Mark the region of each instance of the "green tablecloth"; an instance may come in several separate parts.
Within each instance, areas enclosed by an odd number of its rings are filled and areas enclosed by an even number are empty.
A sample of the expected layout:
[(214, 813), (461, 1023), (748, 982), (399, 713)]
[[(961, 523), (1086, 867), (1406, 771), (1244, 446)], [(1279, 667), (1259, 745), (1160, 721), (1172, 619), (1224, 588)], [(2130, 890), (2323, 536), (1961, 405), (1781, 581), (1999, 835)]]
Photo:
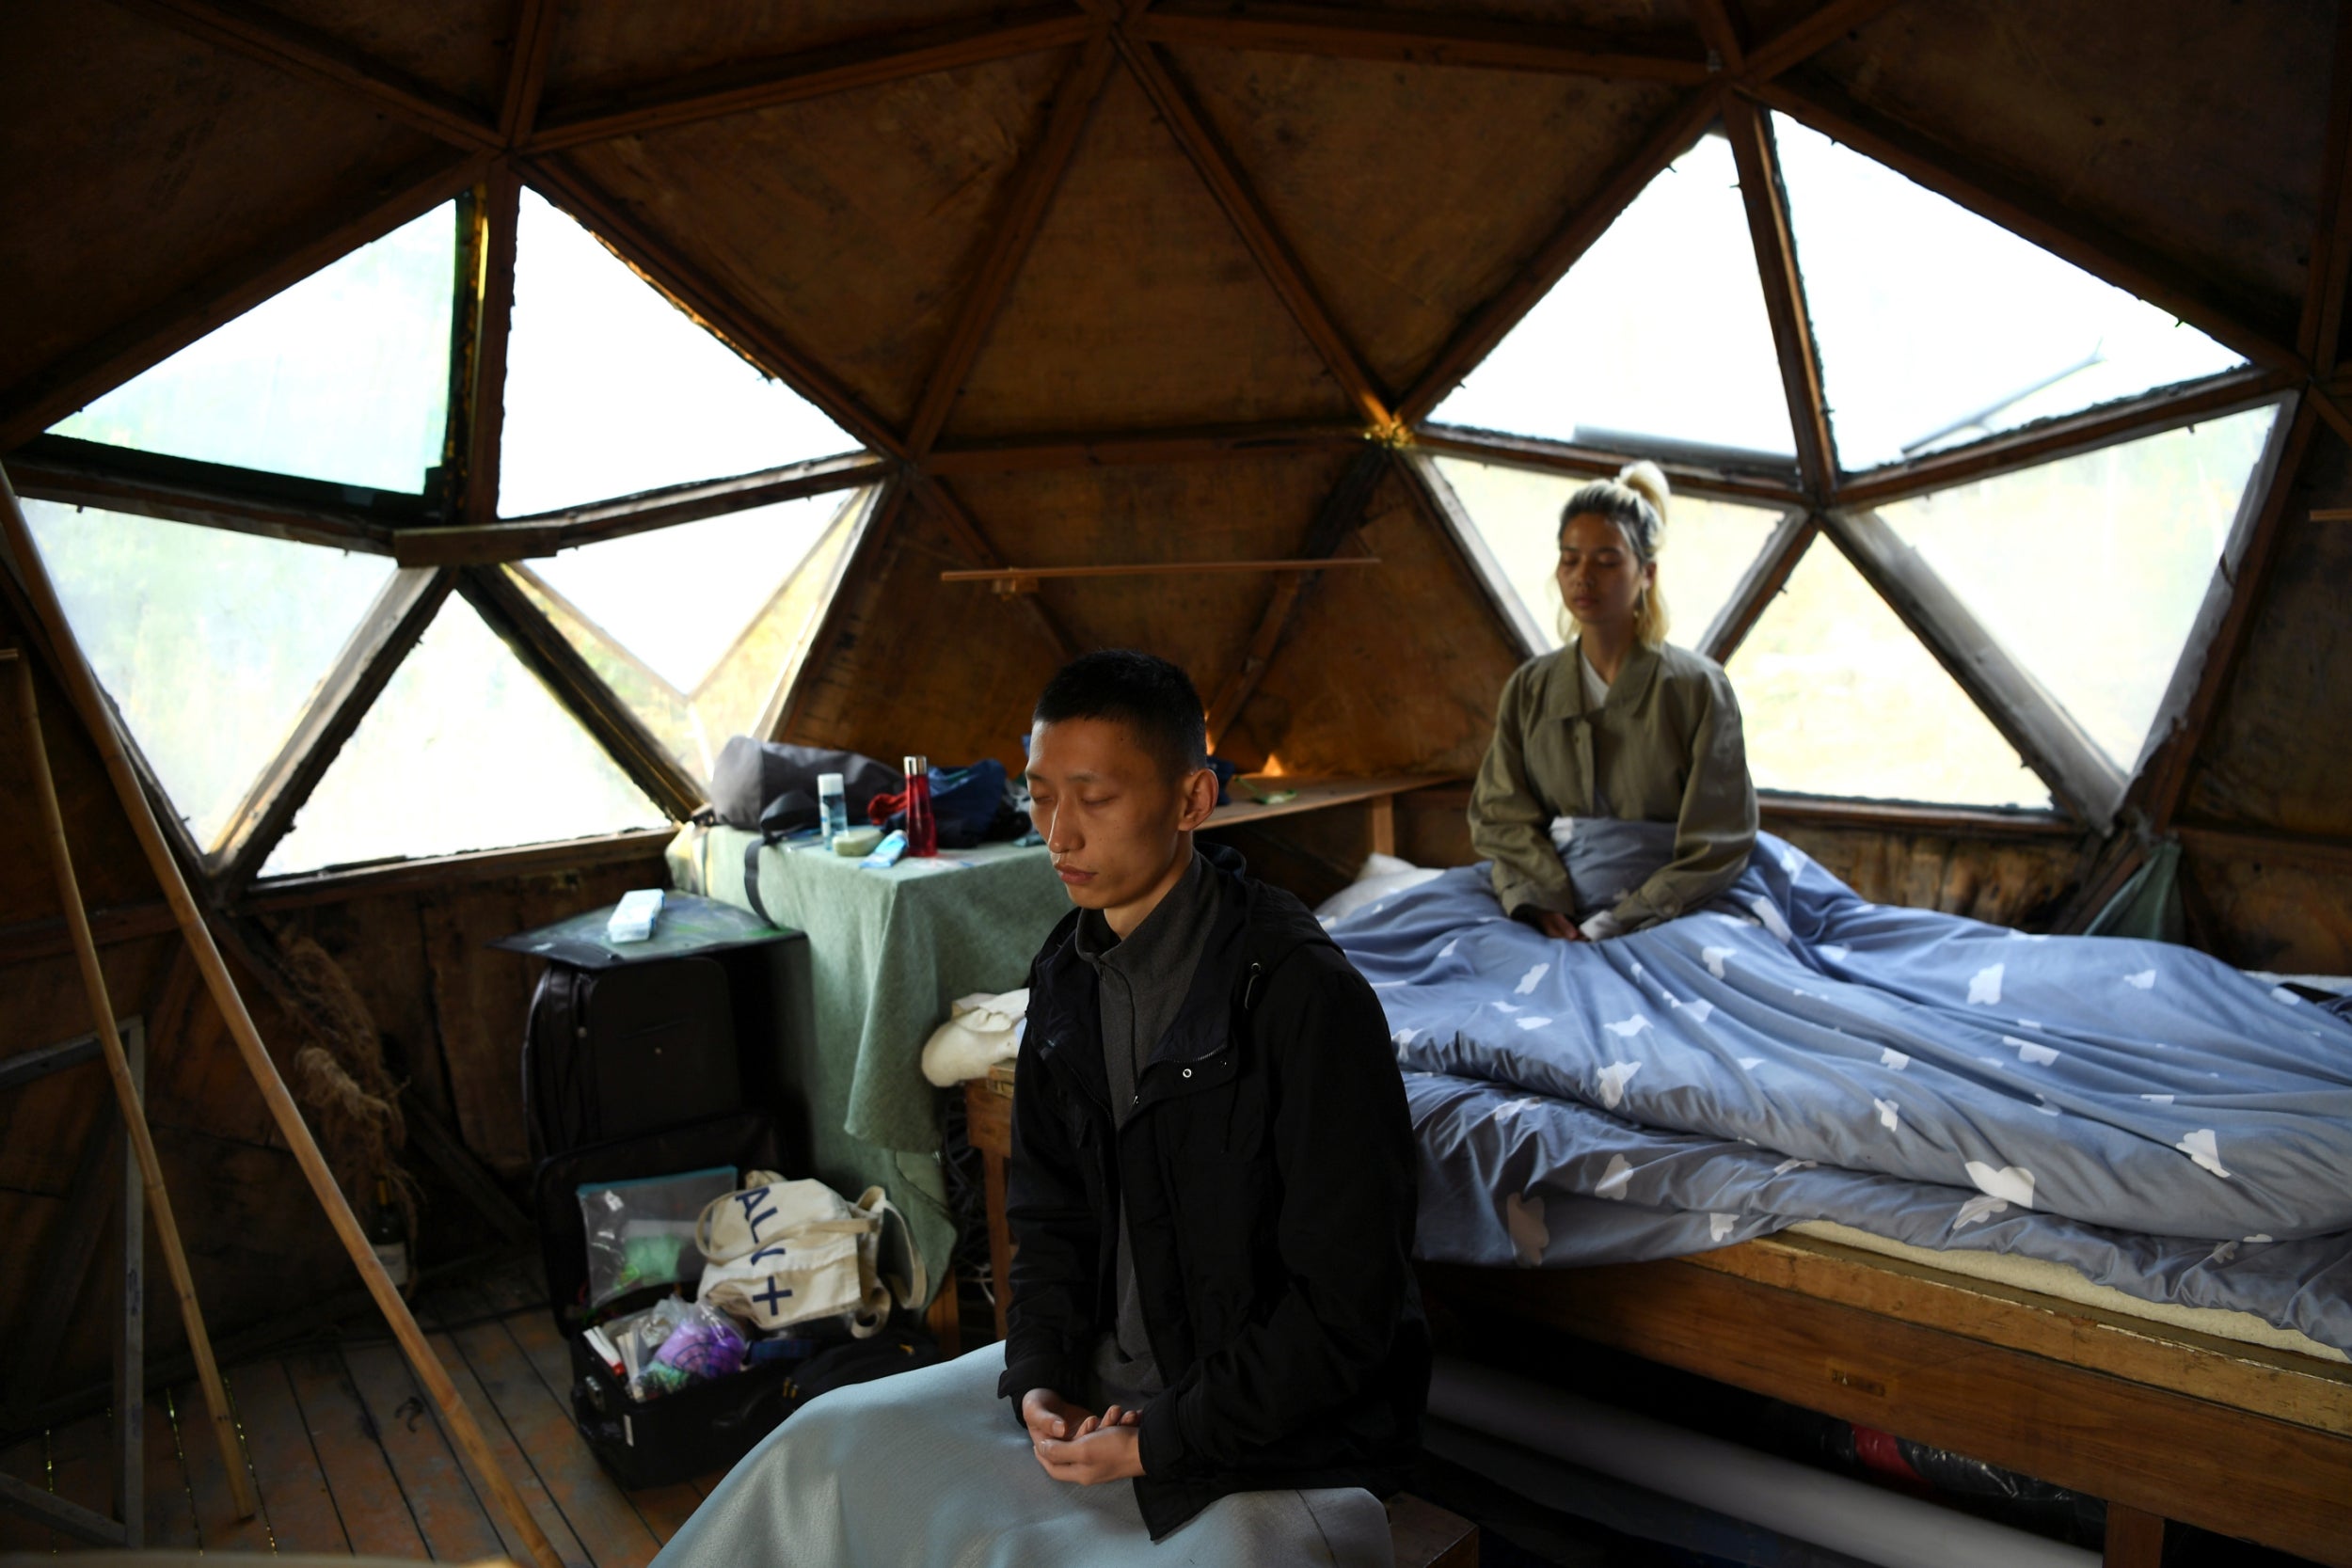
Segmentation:
[[(818, 847), (802, 849), (770, 847), (759, 853), (759, 893), (770, 920), (808, 934), (815, 993), (816, 1059), (802, 1065), (800, 1085), (812, 1114), (814, 1174), (852, 1196), (864, 1183), (881, 1182), (907, 1214), (934, 1282), (942, 1281), (954, 1238), (937, 1157), (941, 1141), (935, 1090), (919, 1073), (920, 1049), (960, 996), (1019, 989), (1038, 946), (1071, 906), (1043, 848), (992, 846), (873, 872)], [(756, 835), (721, 827), (683, 831), (668, 850), (672, 882), (680, 889), (749, 908), (743, 886), (746, 850)]]

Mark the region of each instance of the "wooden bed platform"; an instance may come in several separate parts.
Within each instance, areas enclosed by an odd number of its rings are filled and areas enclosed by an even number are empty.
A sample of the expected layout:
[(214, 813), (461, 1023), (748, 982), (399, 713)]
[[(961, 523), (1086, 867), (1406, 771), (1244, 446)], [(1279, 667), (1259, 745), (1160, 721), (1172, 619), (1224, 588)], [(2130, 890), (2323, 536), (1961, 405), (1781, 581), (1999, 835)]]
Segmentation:
[[(476, 1492), (399, 1351), (376, 1322), (358, 1318), (343, 1325), (350, 1338), (224, 1369), (262, 1509), (253, 1520), (232, 1520), (227, 1486), (195, 1385), (151, 1394), (147, 1415), (143, 1514), (145, 1545), (219, 1552), (355, 1554), (474, 1562), (505, 1555), (529, 1561)], [(519, 1265), (480, 1282), (430, 1291), (417, 1315), (542, 1528), (571, 1568), (633, 1568), (649, 1560), (722, 1477), (718, 1472), (689, 1484), (626, 1494), (599, 1466), (571, 1420), (569, 1356), (551, 1322), (533, 1267)], [(109, 1418), (103, 1413), (0, 1450), (0, 1471), (103, 1513), (112, 1513)], [(81, 1549), (40, 1526), (0, 1510), (0, 1553)]]
[(2169, 1518), (2345, 1568), (2352, 1568), (2352, 1368), (2226, 1340), (1798, 1236), (1757, 1240), (1682, 1259), (1571, 1270), (1517, 1271), (1427, 1264), (1422, 1274), (1431, 1301), (1486, 1323), (1500, 1316), (1548, 1328), (1899, 1435), (1992, 1462), (2109, 1502), (2108, 1564), (2156, 1568)]

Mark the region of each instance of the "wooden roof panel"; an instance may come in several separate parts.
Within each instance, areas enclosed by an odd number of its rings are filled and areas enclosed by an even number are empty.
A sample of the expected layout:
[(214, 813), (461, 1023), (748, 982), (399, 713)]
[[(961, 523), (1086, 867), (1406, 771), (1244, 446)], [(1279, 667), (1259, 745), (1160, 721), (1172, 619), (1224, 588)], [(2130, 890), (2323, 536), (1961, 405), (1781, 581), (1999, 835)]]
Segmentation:
[(638, 0), (568, 0), (562, 6), (548, 67), (546, 102), (552, 114), (581, 100), (593, 100), (693, 72), (795, 53), (907, 27), (989, 14), (1006, 8), (994, 0), (699, 0), (693, 5), (646, 5)]
[[(1258, 560), (1295, 557), (1348, 456), (1327, 450), (1217, 462), (971, 477), (958, 482), (957, 492), (1005, 561), (1020, 565)], [(1277, 578), (1270, 574), (1216, 574), (1048, 580), (1043, 597), (1081, 648), (1133, 647), (1168, 658), (1191, 673), (1206, 703), (1211, 701), (1249, 642)], [(960, 585), (976, 605), (993, 596), (986, 584)]]
[(2321, 173), (2334, 23), (2328, 8), (2288, 0), (2215, 6), (2204, 0), (2120, 0), (2058, 8), (2023, 0), (1950, 0), (1950, 4), (1893, 6), (1851, 39), (1825, 50), (1807, 72), (1949, 151), (1948, 164), (1984, 166), (2212, 279), (2262, 319), (2254, 325), (2291, 343), (2305, 277)]
[(1044, 222), (948, 418), (951, 437), (973, 438), (1076, 428), (1114, 431), (1350, 417), (1349, 403), (1141, 89), (1124, 71), (1114, 71)]
[(11, 8), (8, 49), (0, 53), (0, 184), (10, 196), (0, 240), (0, 388), (21, 388), (86, 346), (163, 307), (191, 286), (279, 246), (315, 213), (339, 208), (437, 149), (430, 138), (377, 115), (364, 101), (227, 52), (116, 7), (30, 0)]
[(511, 0), (262, 0), (266, 8), (300, 27), (321, 33), (373, 59), (474, 105), (494, 120), (501, 96), (517, 6)]
[(1071, 51), (1038, 53), (577, 149), (565, 156), (647, 225), (673, 238), (744, 305), (810, 354), (888, 420), (903, 426), (928, 376), (1024, 153), (1035, 143)]
[(2352, 772), (2352, 687), (2342, 675), (2352, 664), (2352, 523), (2312, 521), (2312, 509), (2352, 507), (2352, 451), (2325, 430), (2313, 440), (2291, 488), (2246, 647), (2203, 736), (2182, 815), (2195, 820), (2352, 839), (2352, 794), (2344, 782)]
[(1453, 544), (1415, 503), (1403, 474), (1392, 471), (1374, 493), (1362, 536), (1383, 566), (1327, 573), (1299, 607), (1290, 633), (1221, 749), (1251, 766), (1277, 757), (1284, 770), (1299, 773), (1474, 772), (1489, 740), (1496, 694), (1520, 659)]
[(1678, 92), (1661, 84), (1205, 49), (1177, 51), (1178, 64), (1340, 326), (1391, 391), (1409, 386), (1470, 312), (1502, 287), (1539, 245), (1673, 110)]
[(1695, 32), (1686, 0), (1365, 0), (1352, 9), (1483, 18), (1569, 27), (1614, 34), (1690, 36)]

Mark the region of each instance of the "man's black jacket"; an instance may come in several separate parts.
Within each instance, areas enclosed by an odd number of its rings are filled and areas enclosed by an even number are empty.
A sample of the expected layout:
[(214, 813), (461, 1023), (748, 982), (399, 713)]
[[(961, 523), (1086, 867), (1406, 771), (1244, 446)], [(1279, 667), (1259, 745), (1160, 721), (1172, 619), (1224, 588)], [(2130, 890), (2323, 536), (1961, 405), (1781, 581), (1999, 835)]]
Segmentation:
[(1244, 876), (1237, 853), (1206, 846), (1221, 906), (1180, 1012), (1139, 1072), (1132, 1118), (1114, 1135), (1094, 972), (1074, 951), (1075, 911), (1057, 926), (1031, 966), (1028, 1025), (1017, 1066), (1008, 1214), (1015, 1246), (1002, 1395), (1015, 1402), (1036, 1386), (1082, 1399), (1096, 1341), (1114, 1323), (1117, 1206), (1124, 1194), (1136, 1282), (1152, 1354), (1168, 1387), (1148, 1403), (1140, 1429), (1139, 1511), (1156, 1540), (1232, 1491), (1357, 1485), (1393, 1491), (1418, 1449), (1429, 1372), (1429, 1342), (1409, 1259), (1416, 1207), (1415, 1155), (1400, 1074), (1375, 995), (1296, 898)]

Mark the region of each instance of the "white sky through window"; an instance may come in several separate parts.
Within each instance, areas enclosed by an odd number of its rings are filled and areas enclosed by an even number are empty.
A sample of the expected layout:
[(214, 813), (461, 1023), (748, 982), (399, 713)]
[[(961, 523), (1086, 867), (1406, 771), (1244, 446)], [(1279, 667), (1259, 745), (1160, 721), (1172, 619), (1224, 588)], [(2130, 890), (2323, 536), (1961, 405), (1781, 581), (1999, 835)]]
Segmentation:
[(1551, 290), (1430, 417), (1434, 421), (1566, 440), (1616, 451), (1618, 436), (1629, 434), (1791, 458), (1794, 449), (1786, 399), (1731, 150), (1722, 136), (1709, 135), (1655, 179)]
[(1772, 124), (1841, 467), (1860, 470), (2237, 366), (2240, 356), (2162, 311), (1792, 119), (1775, 115)]
[(508, 517), (553, 510), (680, 483), (727, 477), (858, 449), (858, 442), (787, 386), (768, 379), (671, 303), (570, 217), (527, 189), (522, 193), (501, 445), (500, 512)]

